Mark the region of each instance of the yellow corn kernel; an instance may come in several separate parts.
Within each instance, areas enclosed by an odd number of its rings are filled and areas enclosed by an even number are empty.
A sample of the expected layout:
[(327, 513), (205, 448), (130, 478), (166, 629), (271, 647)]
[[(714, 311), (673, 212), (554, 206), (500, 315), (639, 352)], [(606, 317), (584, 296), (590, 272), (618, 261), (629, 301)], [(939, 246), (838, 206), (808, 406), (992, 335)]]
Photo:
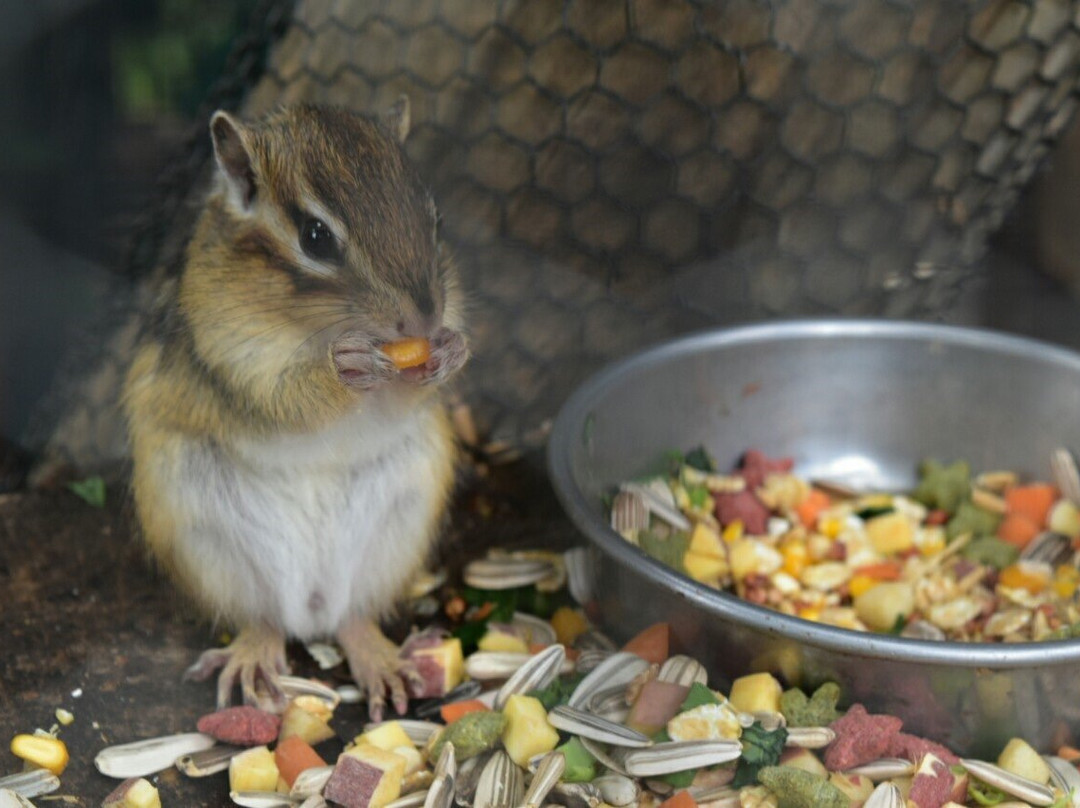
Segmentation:
[(783, 565), (782, 569), (790, 575), (796, 578), (800, 577), (808, 562), (809, 556), (808, 550), (805, 542), (801, 541), (790, 541), (784, 543), (781, 548), (783, 559)]
[(856, 574), (848, 581), (849, 592), (852, 598), (855, 598), (872, 588), (880, 582), (880, 580), (867, 575), (860, 574)]
[(815, 606), (805, 606), (797, 610), (797, 616), (803, 619), (814, 621), (819, 621), (821, 616), (821, 609)]
[(1050, 578), (1046, 566), (1031, 562), (1019, 561), (1001, 570), (999, 577), (999, 585), (1010, 588), (1022, 588), (1033, 594), (1040, 594), (1050, 583)]
[(1056, 569), (1053, 582), (1054, 593), (1060, 598), (1065, 599), (1073, 598), (1080, 584), (1080, 570), (1070, 565), (1061, 565)]
[(823, 515), (818, 519), (817, 531), (831, 539), (836, 539), (839, 535), (844, 525), (844, 521), (841, 517), (834, 515)]
[(741, 520), (736, 519), (724, 528), (722, 535), (723, 540), (727, 543), (733, 543), (741, 539), (744, 534), (744, 527)]
[(66, 745), (57, 738), (47, 735), (18, 734), (12, 740), (10, 746), (11, 752), (17, 757), (31, 764), (47, 769), (58, 776), (63, 772), (69, 762), (69, 755)]
[(943, 551), (946, 546), (946, 533), (944, 529), (940, 527), (924, 527), (917, 533), (917, 545), (920, 552), (923, 556), (933, 556)]
[(581, 611), (567, 606), (561, 606), (550, 617), (550, 622), (556, 634), (557, 641), (566, 646), (570, 646), (578, 636), (588, 629), (588, 622)]

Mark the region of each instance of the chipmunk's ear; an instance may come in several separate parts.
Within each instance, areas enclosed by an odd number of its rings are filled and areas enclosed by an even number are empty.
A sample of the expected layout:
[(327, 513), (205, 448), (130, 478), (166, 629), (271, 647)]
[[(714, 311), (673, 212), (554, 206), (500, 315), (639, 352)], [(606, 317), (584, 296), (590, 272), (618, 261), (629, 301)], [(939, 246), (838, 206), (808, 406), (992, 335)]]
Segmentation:
[(249, 148), (247, 131), (241, 123), (226, 112), (219, 110), (210, 119), (210, 130), (217, 164), (237, 202), (245, 210), (250, 208), (256, 197), (256, 182), (251, 153)]
[(388, 110), (382, 116), (383, 122), (395, 136), (399, 143), (404, 143), (410, 128), (410, 103), (407, 95), (402, 94)]

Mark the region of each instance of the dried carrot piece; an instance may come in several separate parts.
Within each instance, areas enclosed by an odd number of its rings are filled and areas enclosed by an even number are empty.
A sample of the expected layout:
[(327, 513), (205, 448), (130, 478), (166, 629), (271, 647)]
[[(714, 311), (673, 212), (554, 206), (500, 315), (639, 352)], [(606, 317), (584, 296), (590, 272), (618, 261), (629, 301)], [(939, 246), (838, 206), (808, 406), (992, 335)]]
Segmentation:
[(278, 743), (274, 751), (274, 759), (280, 775), (285, 782), (291, 787), (299, 774), (306, 769), (327, 765), (321, 756), (301, 737), (293, 735), (283, 739)]
[(821, 512), (831, 505), (831, 500), (825, 492), (817, 488), (811, 488), (808, 494), (795, 508), (796, 514), (803, 526), (809, 529), (814, 527)]
[(878, 562), (865, 564), (858, 567), (853, 571), (854, 575), (866, 576), (866, 577), (881, 581), (890, 580), (898, 580), (902, 574), (902, 565), (896, 561), (890, 560)]
[(662, 664), (669, 657), (669, 643), (670, 627), (668, 623), (656, 623), (646, 628), (626, 643), (622, 650), (638, 655), (650, 663)]
[(689, 791), (685, 789), (681, 789), (673, 794), (661, 803), (659, 808), (697, 808), (698, 804)]
[(463, 716), (469, 713), (482, 711), (490, 709), (484, 702), (477, 699), (468, 699), (459, 701), (446, 703), (440, 707), (440, 715), (443, 721), (447, 724), (452, 723)]

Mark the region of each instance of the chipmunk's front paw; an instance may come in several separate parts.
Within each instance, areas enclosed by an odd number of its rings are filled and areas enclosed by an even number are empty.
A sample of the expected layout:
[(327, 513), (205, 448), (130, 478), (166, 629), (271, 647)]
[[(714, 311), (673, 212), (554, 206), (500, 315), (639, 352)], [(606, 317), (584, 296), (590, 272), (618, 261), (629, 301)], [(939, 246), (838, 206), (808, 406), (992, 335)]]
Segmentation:
[(419, 676), (411, 662), (400, 657), (398, 647), (385, 637), (377, 625), (371, 620), (356, 617), (351, 620), (338, 632), (337, 637), (348, 662), (354, 680), (366, 699), (371, 720), (376, 722), (382, 720), (388, 696), (395, 710), (400, 714), (404, 714), (408, 707), (408, 683), (415, 685), (420, 681)]
[(288, 673), (284, 636), (279, 632), (266, 626), (256, 625), (242, 629), (231, 644), (224, 648), (209, 649), (185, 672), (184, 679), (205, 680), (220, 668), (217, 686), (217, 705), (219, 709), (229, 706), (233, 688), (239, 683), (244, 703), (254, 705), (269, 712), (280, 712), (286, 705), (286, 698), (278, 680), (281, 675)]
[(388, 381), (396, 375), (397, 369), (391, 359), (380, 350), (376, 342), (369, 336), (359, 332), (349, 332), (336, 339), (331, 348), (331, 354), (339, 379), (348, 387), (364, 390), (375, 387)]
[(464, 335), (459, 332), (443, 328), (431, 340), (431, 354), (422, 369), (423, 373), (420, 382), (424, 384), (440, 384), (463, 367), (469, 356), (469, 348)]

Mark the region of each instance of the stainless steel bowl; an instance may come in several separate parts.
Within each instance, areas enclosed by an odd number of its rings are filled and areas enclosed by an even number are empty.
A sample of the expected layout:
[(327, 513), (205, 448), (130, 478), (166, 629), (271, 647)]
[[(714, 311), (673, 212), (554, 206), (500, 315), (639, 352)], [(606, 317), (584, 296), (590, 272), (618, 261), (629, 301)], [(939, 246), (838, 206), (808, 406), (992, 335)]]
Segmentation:
[(732, 465), (748, 447), (794, 458), (799, 473), (874, 488), (902, 490), (912, 486), (917, 462), (926, 457), (969, 460), (974, 470), (1004, 468), (1049, 480), (1051, 450), (1058, 446), (1080, 448), (1080, 355), (1037, 342), (975, 329), (898, 322), (833, 320), (774, 323), (705, 333), (662, 345), (610, 366), (585, 383), (566, 402), (555, 423), (549, 446), (549, 470), (560, 501), (575, 524), (589, 539), (594, 606), (613, 633), (627, 635), (655, 621), (670, 621), (676, 643), (701, 660), (721, 682), (754, 671), (771, 670), (788, 683), (811, 687), (831, 679), (841, 684), (847, 701), (904, 718), (905, 731), (933, 738), (964, 754), (996, 755), (1004, 741), (1017, 734), (1045, 750), (1080, 738), (1080, 641), (1010, 644), (930, 642), (856, 632), (785, 616), (701, 585), (650, 558), (609, 529), (603, 499), (618, 483), (656, 468), (666, 451), (704, 445), (722, 468)]

